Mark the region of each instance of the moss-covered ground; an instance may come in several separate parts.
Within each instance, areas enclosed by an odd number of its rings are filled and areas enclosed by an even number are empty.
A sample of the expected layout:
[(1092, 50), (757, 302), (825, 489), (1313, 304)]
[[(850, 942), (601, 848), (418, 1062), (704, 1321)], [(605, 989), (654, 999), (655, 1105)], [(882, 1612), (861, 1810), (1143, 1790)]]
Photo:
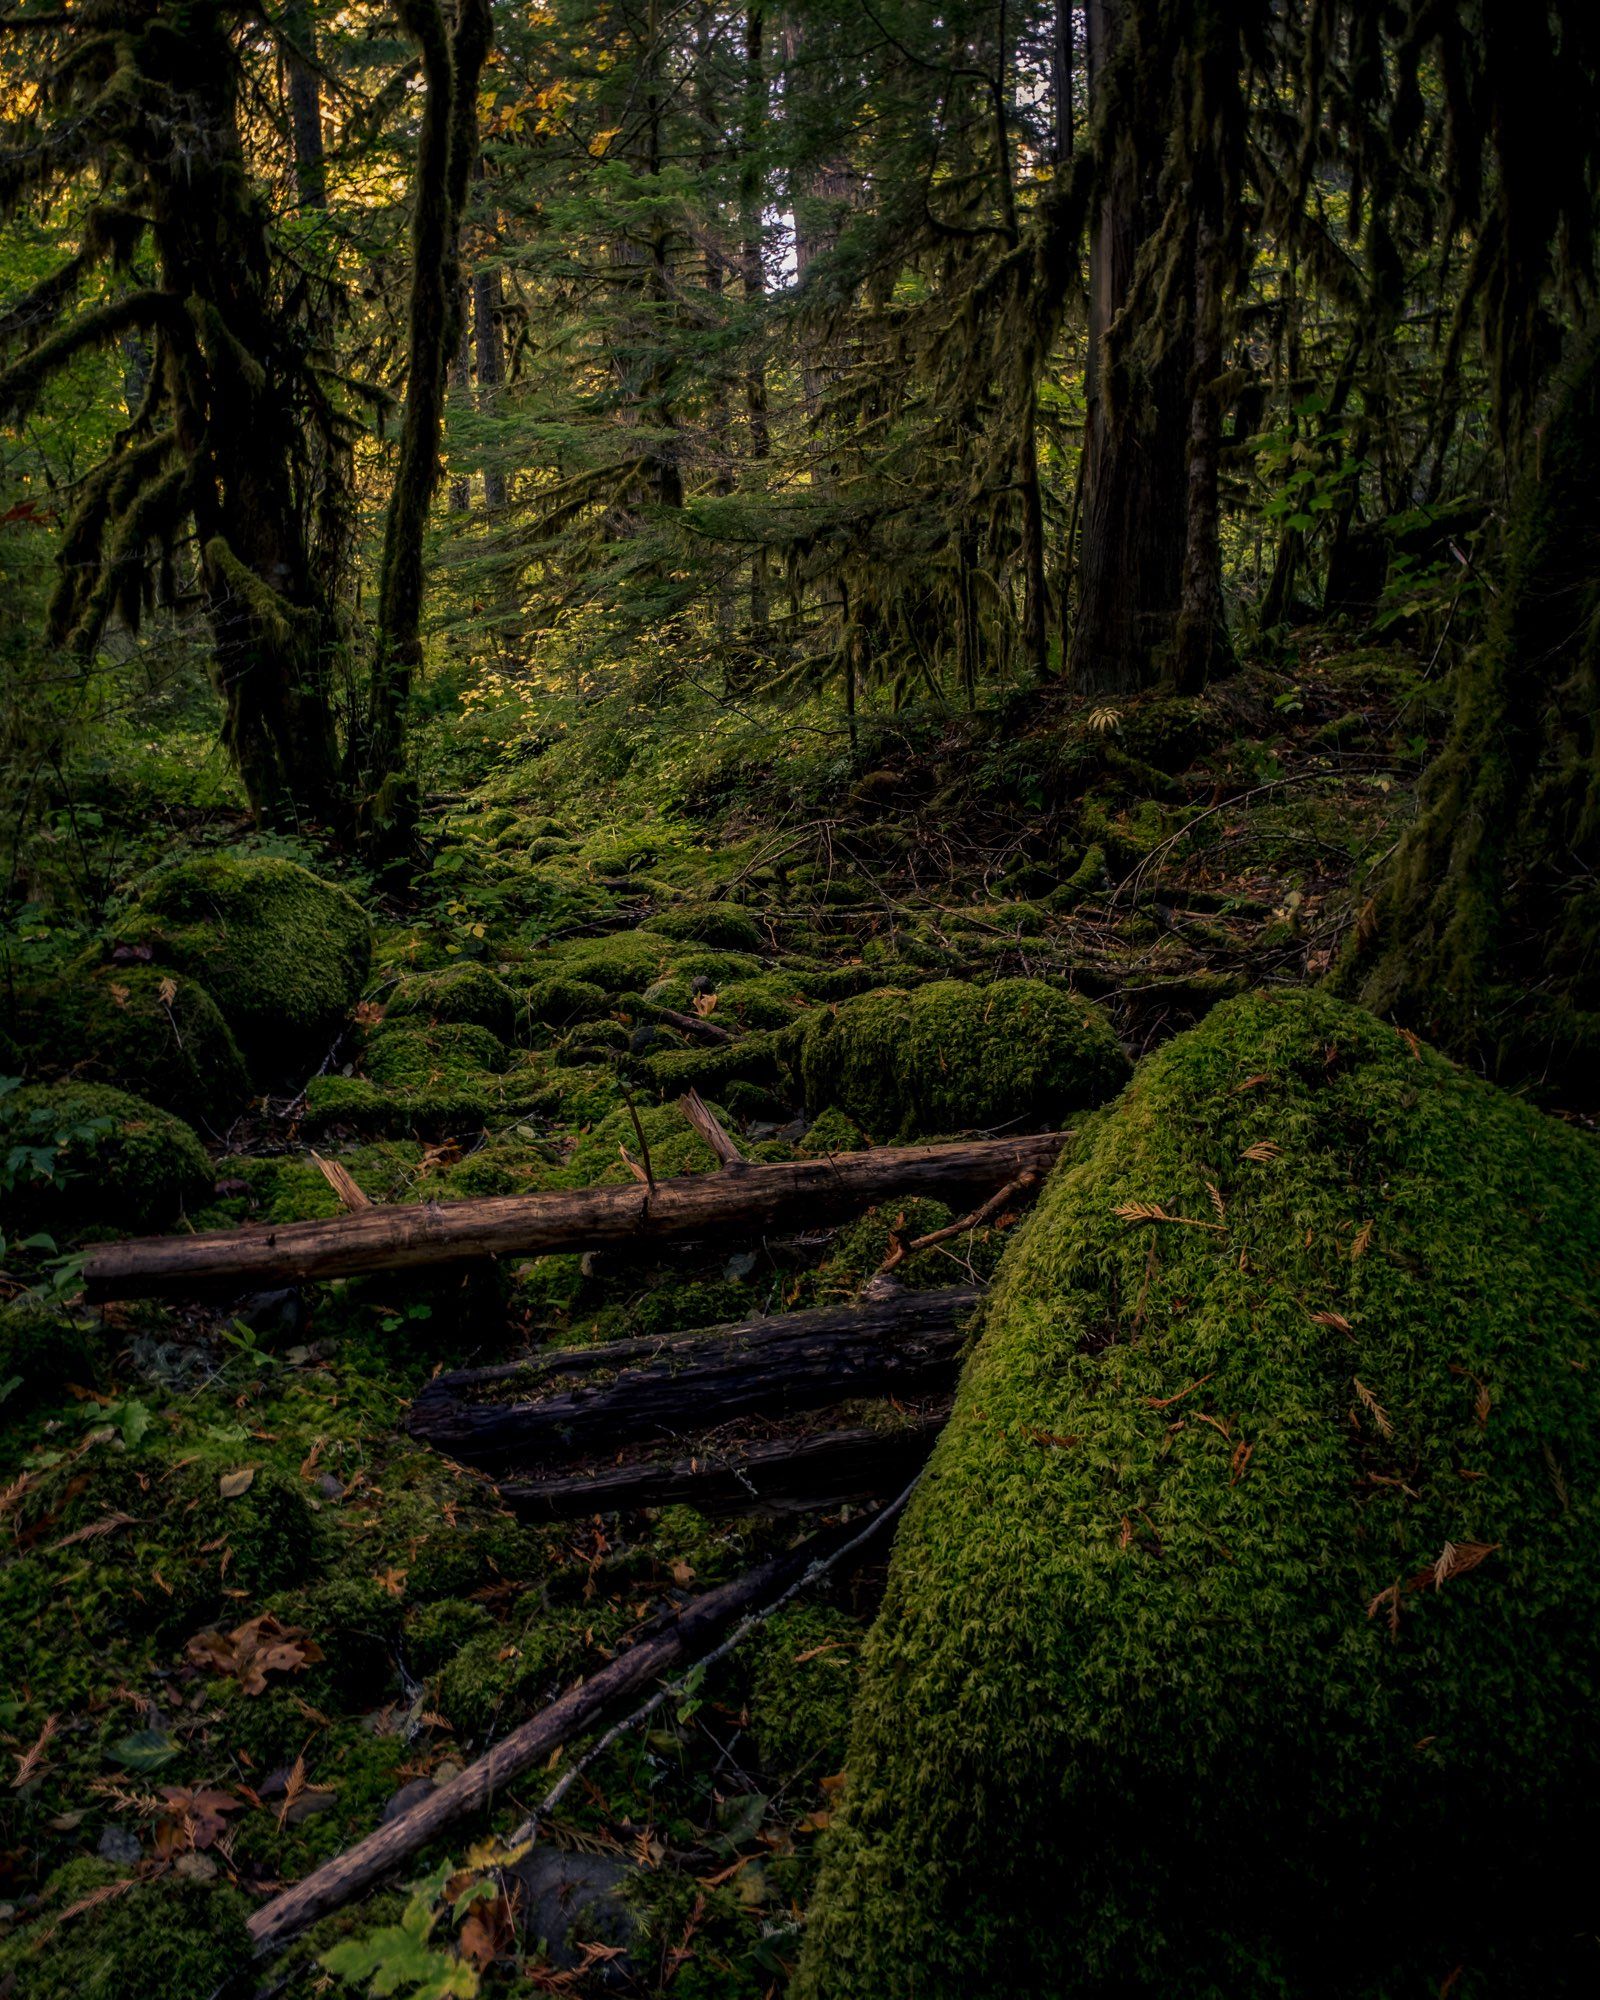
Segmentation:
[[(855, 752), (810, 730), (640, 709), (563, 727), (441, 701), (419, 751), (436, 787), (420, 874), (397, 888), (306, 844), (257, 839), (215, 791), (119, 849), (118, 898), (91, 919), (37, 918), (7, 942), (5, 1231), (0, 1444), (0, 1730), (13, 1781), (0, 1797), (0, 1990), (30, 1995), (242, 1992), (239, 1915), (454, 1769), (607, 1653), (652, 1610), (742, 1569), (794, 1537), (795, 1521), (706, 1521), (684, 1508), (536, 1530), (517, 1524), (486, 1482), (406, 1441), (403, 1403), (430, 1373), (547, 1345), (656, 1333), (853, 1295), (901, 1233), (937, 1228), (948, 1211), (878, 1212), (840, 1229), (636, 1260), (548, 1256), (485, 1276), (365, 1281), (230, 1306), (85, 1310), (75, 1302), (76, 1252), (106, 1226), (203, 1227), (337, 1214), (341, 1200), (311, 1154), (335, 1160), (375, 1202), (443, 1199), (630, 1179), (643, 1145), (658, 1176), (712, 1164), (672, 1101), (696, 1086), (755, 1157), (787, 1158), (891, 1138), (1077, 1120), (1138, 1059), (1241, 989), (1316, 980), (1402, 816), (1437, 701), (1401, 657), (1312, 653), (1241, 676), (1202, 701), (874, 721)], [(345, 1942), (353, 1992), (406, 1951), (448, 1991), (628, 1992), (723, 2000), (782, 1992), (793, 1971), (882, 1575), (881, 1558), (803, 1601), (584, 1773), (547, 1834), (571, 1856), (616, 1862), (627, 1955), (507, 1931), (485, 1834), (511, 1826), (554, 1778), (538, 1772), (485, 1821), (419, 1856), (404, 1883), (330, 1920), (274, 1971), (290, 2000), (345, 1990), (319, 1961)], [(909, 1283), (987, 1280), (1008, 1237), (1004, 1218), (902, 1265)], [(127, 1106), (89, 1098), (110, 1085), (149, 1101), (129, 1135)], [(71, 1119), (39, 1114), (40, 1090), (74, 1093)], [(82, 1042), (45, 1030), (69, 993)], [(134, 796), (107, 810), (151, 821)], [(152, 1132), (172, 1139), (153, 1175)]]

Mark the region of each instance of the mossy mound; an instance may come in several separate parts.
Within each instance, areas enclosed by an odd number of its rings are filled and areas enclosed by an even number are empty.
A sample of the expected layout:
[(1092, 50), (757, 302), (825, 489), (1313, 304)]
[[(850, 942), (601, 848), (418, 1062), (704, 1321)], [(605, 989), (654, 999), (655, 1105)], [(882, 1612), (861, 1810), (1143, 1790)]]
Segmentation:
[(672, 939), (738, 952), (758, 953), (768, 948), (769, 940), (754, 917), (739, 905), (724, 903), (692, 903), (670, 907), (647, 919), (642, 927)]
[(277, 857), (205, 855), (170, 863), (151, 875), (135, 908), (118, 929), (121, 940), (152, 945), (157, 957), (200, 980), (215, 1000), (258, 1080), (274, 1082), (320, 1060), (361, 994), (371, 960), (371, 926), (365, 911), (349, 894), (298, 865)]
[(9, 1385), (2, 1400), (9, 1416), (31, 1403), (63, 1391), (68, 1383), (92, 1384), (102, 1362), (103, 1346), (96, 1330), (55, 1309), (25, 1297), (0, 1303), (0, 1386)]
[(470, 963), (404, 980), (388, 1004), (387, 1017), (391, 1022), (416, 1017), (434, 1024), (468, 1024), (484, 1029), (503, 1041), (513, 1037), (518, 1009), (516, 997), (510, 987), (486, 966)]
[(112, 1891), (125, 1872), (87, 1859), (58, 1871), (47, 1886), (43, 1907), (58, 1916), (58, 1925), (37, 1925), (14, 1939), (0, 1941), (0, 1989), (36, 2000), (175, 2000), (175, 1996), (205, 1996), (247, 1989), (254, 1950), (244, 1924), (250, 1907), (240, 1892), (220, 1885), (187, 1882), (170, 1874), (159, 1883), (134, 1881), (126, 1890)]
[(415, 1091), (472, 1081), (482, 1073), (499, 1074), (507, 1065), (507, 1052), (498, 1038), (485, 1028), (469, 1023), (447, 1023), (425, 1027), (401, 1023), (379, 1029), (368, 1041), (362, 1064), (370, 1079), (386, 1089)]
[(609, 994), (638, 993), (671, 974), (687, 979), (703, 977), (718, 985), (730, 980), (756, 976), (762, 968), (758, 959), (673, 938), (660, 932), (641, 930), (615, 932), (605, 937), (572, 941), (547, 954), (543, 965), (548, 974), (593, 984)]
[(832, 1831), (795, 1991), (811, 2000), (852, 1996), (1338, 1994), (1384, 2000), (1431, 1990), (1520, 1995), (1578, 1991), (1593, 1893), (1577, 1875), (1599, 1829), (1600, 1574), (1591, 1558), (1600, 1507), (1600, 1148), (1467, 1075), (1360, 1011), (1319, 995), (1256, 995), (1227, 1004), (1147, 1061), (1120, 1102), (1090, 1122), (1006, 1260), (952, 1418), (901, 1530), (853, 1724), (845, 1805)]
[(183, 1209), (201, 1205), (213, 1190), (212, 1168), (200, 1141), (184, 1122), (133, 1095), (103, 1085), (65, 1082), (21, 1087), (0, 1098), (0, 1152), (11, 1157), (13, 1180), (7, 1196), (7, 1224), (69, 1233), (85, 1228), (158, 1229), (172, 1222)]
[(48, 1070), (68, 1070), (84, 1080), (114, 1084), (190, 1121), (226, 1121), (248, 1096), (249, 1083), (235, 1038), (207, 989), (192, 978), (156, 965), (79, 965), (63, 978), (25, 995), (17, 1012), (18, 1035)]
[(526, 1008), (530, 1021), (558, 1027), (603, 1014), (610, 1004), (608, 993), (602, 986), (592, 981), (563, 975), (553, 975), (537, 981), (530, 987), (526, 999)]
[(1014, 979), (982, 986), (942, 980), (910, 990), (887, 989), (862, 996), (807, 1021), (799, 1059), (807, 1108), (839, 1106), (877, 1141), (1011, 1123), (1048, 1124), (1111, 1095), (1126, 1076), (1128, 1065), (1105, 1014), (1093, 1004), (1038, 981)]

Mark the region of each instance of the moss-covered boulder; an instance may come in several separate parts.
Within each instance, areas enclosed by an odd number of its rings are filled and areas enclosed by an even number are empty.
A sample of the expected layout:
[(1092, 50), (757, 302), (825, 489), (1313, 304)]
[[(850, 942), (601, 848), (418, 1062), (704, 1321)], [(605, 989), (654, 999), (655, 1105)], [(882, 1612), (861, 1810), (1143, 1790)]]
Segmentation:
[(1530, 1995), (1585, 1990), (1595, 1977), (1592, 1879), (1576, 1879), (1600, 1829), (1600, 1566), (1600, 1148), (1354, 1009), (1320, 996), (1255, 996), (1229, 1003), (1146, 1062), (1120, 1102), (1090, 1121), (1007, 1258), (951, 1420), (900, 1532), (853, 1722), (844, 1808), (832, 1829), (795, 1991), (810, 2000), (1046, 1995)]
[(371, 928), (366, 913), (349, 894), (299, 865), (278, 857), (202, 855), (171, 862), (154, 872), (116, 934), (122, 943), (149, 944), (158, 959), (199, 979), (214, 998), (258, 1080), (268, 1082), (295, 1075), (320, 1060), (360, 996), (371, 961)]
[(102, 1084), (64, 1082), (20, 1087), (0, 1097), (0, 1161), (8, 1165), (7, 1223), (61, 1233), (87, 1228), (154, 1229), (168, 1225), (186, 1208), (202, 1205), (213, 1189), (213, 1171), (204, 1149), (190, 1126), (146, 1101)]
[(165, 967), (141, 963), (101, 965), (81, 962), (63, 977), (23, 994), (16, 1014), (16, 1034), (40, 1068), (124, 1088), (189, 1121), (227, 1123), (249, 1094), (249, 1083), (236, 1041), (210, 993), (197, 980)]
[(1127, 1061), (1105, 1014), (1094, 1004), (1039, 981), (1013, 978), (982, 986), (952, 980), (869, 993), (807, 1020), (799, 1061), (806, 1103), (813, 1112), (837, 1104), (876, 1141), (993, 1126), (1020, 1120), (1045, 1125), (1110, 1096), (1127, 1076)]
[(68, 1383), (92, 1383), (102, 1363), (104, 1344), (97, 1328), (26, 1295), (0, 1304), (0, 1390), (7, 1415), (64, 1390)]
[(512, 989), (488, 967), (471, 962), (437, 972), (427, 973), (403, 980), (388, 1003), (387, 1016), (390, 1021), (415, 1018), (425, 1023), (474, 1025), (486, 1030), (502, 1040), (509, 1040), (515, 1031), (518, 1003)]

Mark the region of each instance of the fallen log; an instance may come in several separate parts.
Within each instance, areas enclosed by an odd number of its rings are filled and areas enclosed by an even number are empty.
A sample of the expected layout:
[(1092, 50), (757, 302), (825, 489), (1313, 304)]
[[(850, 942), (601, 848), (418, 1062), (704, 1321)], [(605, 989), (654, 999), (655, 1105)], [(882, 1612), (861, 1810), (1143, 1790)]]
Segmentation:
[(92, 1303), (131, 1297), (258, 1289), (475, 1259), (682, 1240), (735, 1229), (750, 1235), (801, 1216), (812, 1222), (841, 1219), (882, 1198), (922, 1196), (953, 1199), (992, 1192), (1027, 1172), (1047, 1173), (1067, 1138), (1060, 1132), (923, 1147), (888, 1147), (795, 1162), (746, 1165), (678, 1179), (456, 1202), (374, 1207), (330, 1219), (102, 1244), (90, 1250), (84, 1269), (85, 1294)]
[(704, 1655), (740, 1620), (793, 1594), (814, 1573), (821, 1573), (893, 1518), (899, 1507), (884, 1509), (863, 1531), (858, 1525), (810, 1536), (794, 1550), (698, 1598), (641, 1635), (615, 1659), (506, 1736), (452, 1780), (258, 1908), (246, 1922), (258, 1957), (278, 1950), (293, 1937), (363, 1891), (452, 1824), (487, 1807), (496, 1793), (602, 1719), (652, 1680)]
[(714, 1448), (667, 1462), (651, 1461), (555, 1478), (515, 1478), (498, 1486), (501, 1498), (526, 1520), (550, 1521), (683, 1503), (706, 1515), (805, 1511), (873, 1497), (899, 1489), (922, 1467), (946, 1421), (948, 1410), (943, 1404), (937, 1412), (888, 1429), (856, 1428)]
[[(410, 1435), (458, 1460), (480, 1466), (576, 1457), (639, 1441), (678, 1437), (756, 1415), (793, 1415), (864, 1395), (916, 1396), (953, 1386), (977, 1290), (960, 1287), (921, 1292), (890, 1291), (857, 1306), (800, 1310), (654, 1341), (635, 1340), (542, 1355), (520, 1366), (439, 1375), (417, 1393), (406, 1421)], [(481, 1400), (484, 1391), (510, 1385), (522, 1392), (513, 1400)]]

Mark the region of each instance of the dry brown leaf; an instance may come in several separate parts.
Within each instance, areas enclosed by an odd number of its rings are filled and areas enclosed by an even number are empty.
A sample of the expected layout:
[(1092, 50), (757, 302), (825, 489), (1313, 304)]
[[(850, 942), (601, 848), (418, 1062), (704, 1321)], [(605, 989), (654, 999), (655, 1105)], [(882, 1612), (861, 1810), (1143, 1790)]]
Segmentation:
[(134, 1517), (123, 1512), (115, 1512), (74, 1531), (50, 1546), (48, 1553), (55, 1553), (70, 1547), (111, 1533), (122, 1527), (133, 1524)]
[(1351, 1322), (1341, 1314), (1332, 1310), (1326, 1309), (1308, 1312), (1313, 1323), (1347, 1334), (1352, 1331)]
[(1374, 1230), (1374, 1222), (1369, 1219), (1362, 1224), (1352, 1242), (1351, 1251), (1351, 1260), (1358, 1260), (1365, 1255), (1370, 1246)]
[(459, 1933), (458, 1946), (460, 1954), (481, 1973), (486, 1971), (499, 1959), (512, 1954), (516, 1940), (516, 1928), (512, 1912), (506, 1896), (502, 1893), (491, 1899), (482, 1899), (473, 1904)]
[(1474, 1417), (1480, 1428), (1486, 1429), (1492, 1406), (1492, 1397), (1487, 1384), (1480, 1382), (1474, 1404)]
[(1256, 1142), (1244, 1149), (1241, 1158), (1257, 1163), (1268, 1163), (1282, 1156), (1283, 1148), (1278, 1142), (1265, 1139)]
[(255, 1475), (255, 1468), (251, 1465), (220, 1476), (218, 1484), (219, 1495), (224, 1499), (234, 1499), (242, 1496), (252, 1485)]
[(49, 1929), (38, 1941), (40, 1947), (49, 1942), (59, 1928), (70, 1920), (123, 1894), (135, 1886), (136, 1877), (128, 1877), (98, 1886), (62, 1910)]
[(1359, 1379), (1352, 1377), (1353, 1385), (1363, 1406), (1372, 1417), (1381, 1435), (1386, 1439), (1393, 1437), (1393, 1427), (1386, 1411), (1377, 1398)]
[(110, 982), (107, 989), (114, 1003), (120, 1008), (125, 1008), (130, 997), (130, 989), (117, 982)]
[(178, 991), (176, 980), (170, 976), (166, 976), (160, 982), (158, 988), (158, 996), (162, 1003), (170, 1008), (176, 999)]
[(1230, 1486), (1237, 1485), (1244, 1476), (1253, 1453), (1253, 1444), (1241, 1439), (1234, 1453), (1230, 1466)]
[(707, 992), (692, 995), (691, 1004), (695, 1015), (701, 1018), (707, 1018), (715, 1012), (718, 1002), (718, 994)]
[(256, 1696), (265, 1690), (267, 1673), (294, 1673), (323, 1659), (322, 1651), (300, 1628), (285, 1626), (268, 1613), (244, 1623), (228, 1635), (208, 1629), (189, 1641), (185, 1655), (192, 1664), (235, 1679), (247, 1695)]
[(1219, 1223), (1226, 1223), (1226, 1207), (1224, 1199), (1219, 1189), (1215, 1184), (1208, 1181), (1206, 1185), (1218, 1219)]
[(1435, 1589), (1440, 1589), (1447, 1580), (1467, 1573), (1478, 1566), (1500, 1547), (1499, 1543), (1484, 1543), (1471, 1541), (1455, 1542), (1447, 1540), (1440, 1555), (1432, 1569), (1432, 1578)]
[(38, 1773), (44, 1762), (44, 1752), (57, 1731), (58, 1715), (52, 1714), (46, 1718), (38, 1737), (30, 1749), (17, 1759), (17, 1770), (11, 1782), (11, 1789), (19, 1789)]

